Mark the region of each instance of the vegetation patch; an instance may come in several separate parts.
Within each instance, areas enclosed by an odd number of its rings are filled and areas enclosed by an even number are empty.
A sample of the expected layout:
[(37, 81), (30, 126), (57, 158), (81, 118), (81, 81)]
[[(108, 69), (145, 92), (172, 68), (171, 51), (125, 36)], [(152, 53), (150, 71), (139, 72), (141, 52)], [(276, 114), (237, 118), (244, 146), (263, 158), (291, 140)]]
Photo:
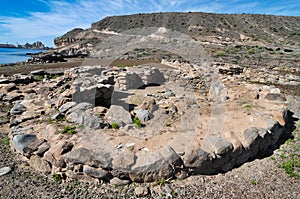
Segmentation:
[(76, 128), (74, 125), (73, 127), (69, 126), (65, 126), (63, 130), (60, 132), (63, 134), (67, 134), (72, 135), (76, 133)]
[(300, 163), (300, 157), (292, 157), (291, 159), (286, 161), (281, 164), (281, 168), (283, 168), (288, 175), (295, 178), (299, 178), (300, 176), (299, 177)]
[(244, 106), (246, 110), (249, 110), (253, 107), (249, 104), (248, 104), (244, 105)]
[(139, 117), (134, 117), (134, 120), (133, 118), (135, 128), (140, 128), (142, 125), (141, 121), (137, 118)]
[(248, 50), (248, 54), (255, 54), (255, 50), (252, 48)]
[(61, 175), (57, 174), (53, 174), (53, 176), (52, 177), (55, 183), (60, 184), (62, 183), (62, 179)]
[(293, 132), (293, 138), (291, 138), (286, 141), (286, 145), (287, 149), (284, 149), (282, 154), (280, 156), (284, 161), (280, 164), (280, 168), (283, 168), (287, 174), (291, 177), (296, 178), (300, 178), (300, 155), (299, 146), (300, 136), (298, 135), (300, 130), (299, 124), (295, 126), (297, 127)]
[(113, 121), (111, 125), (113, 129), (119, 129), (119, 127), (118, 123), (114, 122)]
[(256, 180), (252, 180), (251, 183), (253, 185), (257, 185), (258, 183), (258, 181)]
[(218, 52), (217, 51), (216, 56), (224, 56), (225, 54), (225, 52)]

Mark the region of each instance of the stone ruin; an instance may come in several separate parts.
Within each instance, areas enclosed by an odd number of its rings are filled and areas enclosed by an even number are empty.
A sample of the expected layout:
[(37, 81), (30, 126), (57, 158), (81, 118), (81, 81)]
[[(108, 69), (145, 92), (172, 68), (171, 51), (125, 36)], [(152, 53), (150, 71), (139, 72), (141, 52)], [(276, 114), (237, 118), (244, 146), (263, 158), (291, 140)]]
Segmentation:
[[(66, 70), (63, 75), (55, 79), (44, 78), (43, 82), (35, 81), (33, 76), (42, 74), (46, 71), (35, 71), (25, 79), (30, 81), (22, 82), (18, 76), (13, 77), (0, 81), (0, 91), (6, 95), (1, 95), (1, 100), (14, 103), (10, 113), (12, 118), (9, 122), (11, 145), (34, 169), (47, 173), (60, 174), (65, 180), (74, 179), (85, 181), (103, 180), (116, 184), (126, 184), (132, 182), (147, 182), (174, 178), (183, 179), (196, 174), (213, 174), (227, 171), (247, 161), (270, 152), (277, 144), (281, 137), (289, 133), (289, 115), (286, 109), (286, 98), (274, 87), (237, 82), (235, 76), (220, 75), (227, 90), (221, 100), (213, 99), (214, 89), (209, 91), (209, 79), (191, 66), (171, 65), (158, 64), (125, 68), (90, 66)], [(215, 89), (215, 95), (222, 91)]]

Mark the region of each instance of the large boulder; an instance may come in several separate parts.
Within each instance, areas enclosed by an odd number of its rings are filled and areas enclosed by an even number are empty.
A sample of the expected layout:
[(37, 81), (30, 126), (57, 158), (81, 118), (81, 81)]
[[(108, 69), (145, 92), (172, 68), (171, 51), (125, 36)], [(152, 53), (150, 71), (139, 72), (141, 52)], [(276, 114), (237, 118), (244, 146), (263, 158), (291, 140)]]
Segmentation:
[(87, 165), (92, 167), (103, 168), (111, 168), (111, 164), (112, 158), (109, 156), (111, 155), (107, 153), (102, 150), (98, 150), (94, 151), (89, 149), (83, 148), (78, 148), (63, 155), (65, 161), (74, 164), (80, 164)]
[(184, 160), (183, 158), (184, 164), (185, 166), (190, 168), (195, 172), (199, 173), (206, 172), (211, 172), (210, 168), (206, 166), (209, 164), (211, 158), (209, 153), (200, 148), (196, 149), (195, 149), (188, 151), (184, 156)]
[(132, 122), (131, 114), (121, 106), (116, 105), (112, 105), (108, 111), (106, 115), (107, 120), (112, 122), (116, 122), (120, 125), (125, 126), (126, 124), (130, 124), (134, 122)]
[(157, 180), (166, 179), (171, 177), (174, 173), (174, 168), (181, 165), (181, 160), (179, 156), (177, 154), (170, 146), (166, 146), (158, 151), (146, 153), (140, 153), (136, 154), (136, 161), (132, 168), (130, 175), (131, 180), (137, 182), (149, 182)]
[(98, 129), (103, 128), (107, 125), (106, 124), (104, 121), (97, 117), (84, 112), (72, 112), (71, 114), (66, 117), (67, 121), (75, 123), (79, 125), (83, 125), (90, 128), (94, 129)]

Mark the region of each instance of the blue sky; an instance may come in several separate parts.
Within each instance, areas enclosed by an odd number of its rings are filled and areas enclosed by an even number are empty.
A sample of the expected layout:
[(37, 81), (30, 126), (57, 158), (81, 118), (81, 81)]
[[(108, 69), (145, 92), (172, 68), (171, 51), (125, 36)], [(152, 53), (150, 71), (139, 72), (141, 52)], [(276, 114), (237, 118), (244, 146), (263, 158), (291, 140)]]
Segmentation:
[(28, 42), (41, 41), (47, 45), (53, 47), (53, 39), (76, 27), (89, 28), (91, 24), (107, 16), (139, 13), (162, 12), (189, 12), (187, 11), (200, 12), (229, 13), (244, 13), (267, 14), (279, 15), (300, 16), (300, 0), (110, 0), (106, 1), (100, 0), (0, 0), (1, 5), (0, 14), (0, 43), (10, 43), (15, 44), (18, 42), (22, 44)]

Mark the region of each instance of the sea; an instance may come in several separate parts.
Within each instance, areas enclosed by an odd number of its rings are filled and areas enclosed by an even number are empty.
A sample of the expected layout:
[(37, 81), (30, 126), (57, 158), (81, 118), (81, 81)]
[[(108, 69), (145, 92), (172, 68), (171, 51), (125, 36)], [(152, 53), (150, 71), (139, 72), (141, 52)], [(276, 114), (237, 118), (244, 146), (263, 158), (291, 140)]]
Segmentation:
[(13, 63), (26, 61), (32, 57), (30, 55), (26, 55), (26, 53), (30, 53), (34, 54), (35, 53), (43, 52), (46, 50), (37, 50), (21, 48), (0, 48), (0, 64), (8, 64)]

